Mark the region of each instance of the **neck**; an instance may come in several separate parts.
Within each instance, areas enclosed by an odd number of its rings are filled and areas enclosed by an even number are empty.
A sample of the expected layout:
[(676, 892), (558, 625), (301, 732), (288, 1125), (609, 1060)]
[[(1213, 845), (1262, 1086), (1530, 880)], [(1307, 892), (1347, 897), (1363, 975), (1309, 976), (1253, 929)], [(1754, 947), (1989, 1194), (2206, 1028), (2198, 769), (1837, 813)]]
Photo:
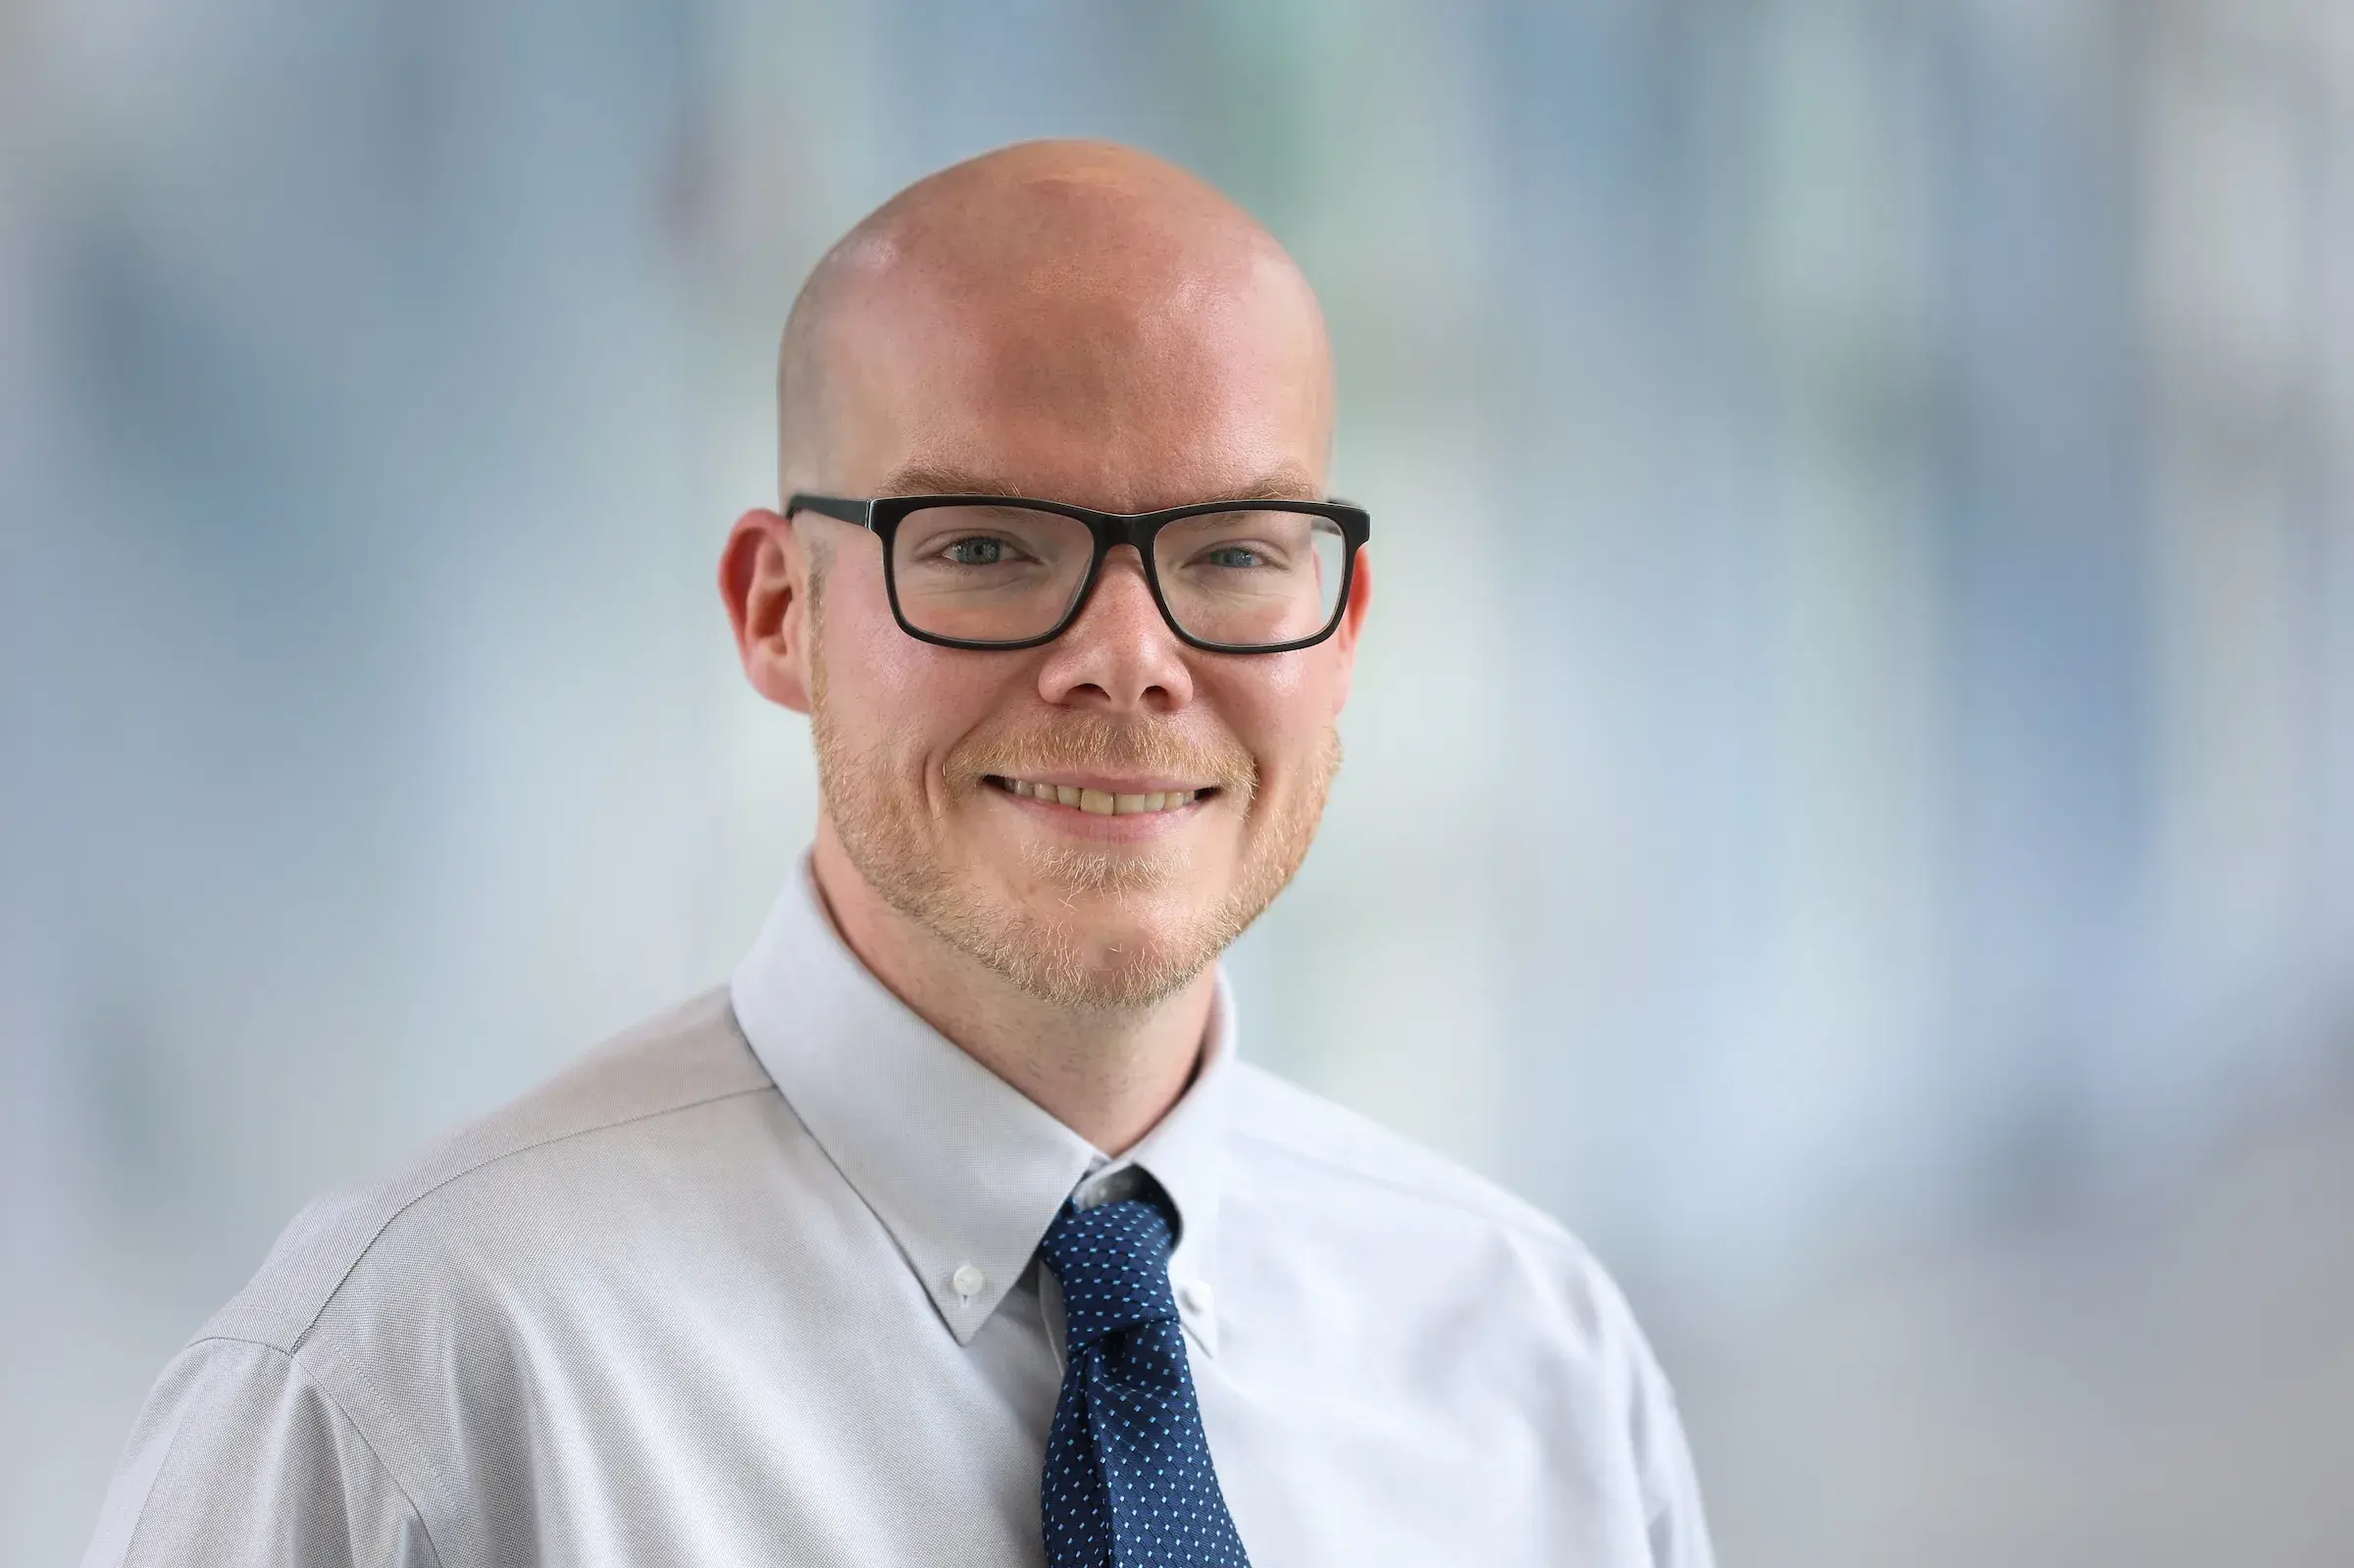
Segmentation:
[(1021, 988), (884, 902), (850, 862), (829, 821), (821, 824), (813, 857), (818, 887), (836, 929), (858, 959), (907, 1006), (965, 1052), (1100, 1150), (1115, 1156), (1139, 1141), (1183, 1095), (1203, 1048), (1215, 991), (1214, 970), (1206, 969), (1181, 989), (1148, 1008), (1118, 1010), (1063, 1007)]

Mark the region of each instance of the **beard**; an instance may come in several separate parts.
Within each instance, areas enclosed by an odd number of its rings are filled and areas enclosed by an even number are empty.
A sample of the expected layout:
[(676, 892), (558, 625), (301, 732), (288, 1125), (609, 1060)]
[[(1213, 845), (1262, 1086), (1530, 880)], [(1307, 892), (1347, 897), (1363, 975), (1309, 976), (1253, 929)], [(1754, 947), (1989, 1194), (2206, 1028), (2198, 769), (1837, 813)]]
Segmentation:
[[(844, 733), (829, 698), (813, 604), (811, 716), (822, 801), (851, 864), (889, 907), (1034, 997), (1072, 1010), (1146, 1010), (1190, 984), (1269, 906), (1305, 861), (1342, 757), (1337, 733), (1327, 725), (1294, 798), (1270, 808), (1259, 797), (1255, 763), (1237, 743), (1203, 737), (1168, 722), (1073, 713), (1043, 722), (986, 727), (964, 737), (943, 762), (947, 810), (935, 815), (922, 798), (904, 799), (895, 783), (901, 777), (888, 743), (859, 744)], [(1037, 778), (1075, 772), (1120, 773), (1213, 783), (1218, 804), (1239, 801), (1246, 831), (1241, 862), (1231, 886), (1206, 899), (1191, 891), (1192, 857), (1178, 846), (1101, 846), (1022, 839), (1020, 874), (1045, 899), (1027, 900), (984, 871), (951, 865), (943, 834), (947, 814), (973, 808), (993, 778)], [(1089, 941), (1072, 900), (1081, 895), (1123, 900), (1121, 942)], [(1056, 903), (1073, 912), (1067, 922), (1051, 916)]]

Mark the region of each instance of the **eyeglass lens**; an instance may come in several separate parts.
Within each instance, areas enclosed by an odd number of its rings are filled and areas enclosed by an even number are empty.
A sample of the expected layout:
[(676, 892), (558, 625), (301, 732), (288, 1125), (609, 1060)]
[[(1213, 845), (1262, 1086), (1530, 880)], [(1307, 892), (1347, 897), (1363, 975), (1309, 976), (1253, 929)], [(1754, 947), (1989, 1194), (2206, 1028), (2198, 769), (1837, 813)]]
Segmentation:
[[(1065, 619), (1084, 586), (1094, 548), (1094, 532), (1079, 520), (1028, 508), (994, 504), (924, 507), (902, 518), (893, 540), (893, 571), (900, 611), (910, 625), (930, 634), (973, 642), (1016, 642), (1048, 634)], [(1202, 641), (1239, 647), (1272, 647), (1316, 636), (1337, 615), (1348, 545), (1339, 525), (1324, 516), (1279, 511), (1235, 510), (1183, 518), (1162, 527), (1154, 541), (1154, 570), (1170, 616), (1182, 631)]]

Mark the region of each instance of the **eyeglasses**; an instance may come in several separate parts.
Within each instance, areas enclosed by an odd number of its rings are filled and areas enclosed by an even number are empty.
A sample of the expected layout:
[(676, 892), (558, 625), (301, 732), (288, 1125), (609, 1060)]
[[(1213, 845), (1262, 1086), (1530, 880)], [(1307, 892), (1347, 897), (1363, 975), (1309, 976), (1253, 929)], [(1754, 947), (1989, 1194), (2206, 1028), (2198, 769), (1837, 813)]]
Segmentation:
[(1216, 653), (1273, 653), (1305, 648), (1326, 639), (1340, 624), (1358, 550), (1369, 536), (1369, 514), (1346, 503), (1276, 500), (1215, 501), (1136, 514), (1106, 513), (1058, 502), (990, 495), (938, 495), (857, 499), (794, 493), (786, 514), (810, 511), (862, 527), (882, 540), (887, 589), (896, 619), (907, 634), (943, 646), (989, 650), (1031, 648), (1057, 637), (1080, 616), (1112, 547), (1131, 544), (1144, 562), (1147, 582), (1165, 622), (1185, 644)]

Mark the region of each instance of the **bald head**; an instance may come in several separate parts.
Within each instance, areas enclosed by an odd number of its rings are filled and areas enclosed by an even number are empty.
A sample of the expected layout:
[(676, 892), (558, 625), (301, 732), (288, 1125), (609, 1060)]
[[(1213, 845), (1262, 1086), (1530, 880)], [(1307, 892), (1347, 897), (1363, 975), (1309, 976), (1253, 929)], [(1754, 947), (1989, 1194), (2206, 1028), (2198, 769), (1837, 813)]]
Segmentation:
[(909, 186), (857, 226), (820, 262), (794, 304), (778, 366), (782, 486), (868, 494), (938, 487), (948, 479), (1129, 511), (1252, 488), (1320, 493), (1334, 414), (1329, 349), (1312, 290), (1277, 241), (1236, 204), (1184, 171), (1133, 150), (1095, 141), (1018, 144), (952, 167)]

